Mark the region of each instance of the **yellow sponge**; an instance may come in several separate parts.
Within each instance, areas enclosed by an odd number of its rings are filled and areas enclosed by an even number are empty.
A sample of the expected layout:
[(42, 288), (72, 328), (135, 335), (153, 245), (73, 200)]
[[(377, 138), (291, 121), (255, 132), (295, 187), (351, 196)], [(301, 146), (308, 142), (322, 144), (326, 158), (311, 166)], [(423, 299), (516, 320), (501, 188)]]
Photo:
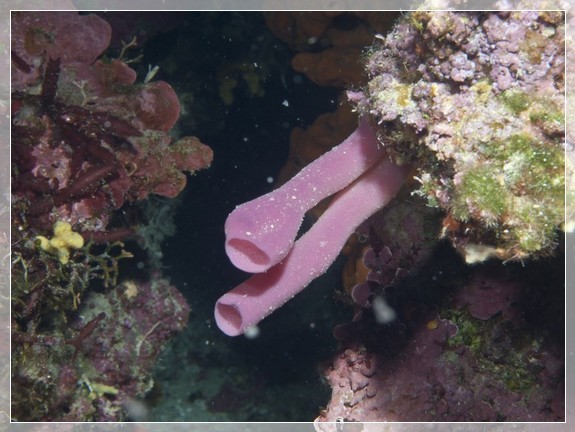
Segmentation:
[(61, 263), (64, 264), (68, 263), (70, 254), (70, 249), (80, 249), (84, 244), (84, 238), (79, 234), (72, 231), (71, 225), (67, 222), (61, 221), (57, 221), (54, 226), (53, 230), (54, 234), (54, 238), (48, 239), (43, 236), (37, 236), (36, 239), (40, 248), (48, 252), (58, 256)]

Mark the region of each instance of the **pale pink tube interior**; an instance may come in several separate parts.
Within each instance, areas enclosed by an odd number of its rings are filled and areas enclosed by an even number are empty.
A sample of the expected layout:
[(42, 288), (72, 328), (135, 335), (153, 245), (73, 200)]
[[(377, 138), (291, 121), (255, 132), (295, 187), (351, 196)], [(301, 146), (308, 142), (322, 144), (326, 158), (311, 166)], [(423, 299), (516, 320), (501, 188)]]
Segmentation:
[(383, 150), (380, 146), (373, 129), (367, 120), (362, 120), (356, 130), (342, 143), (308, 165), (289, 181), (274, 191), (238, 206), (228, 217), (225, 224), (226, 242), (225, 246), (226, 252), (232, 263), (241, 270), (253, 273), (257, 273), (265, 271), (283, 259), (290, 250), (300, 227), (305, 213), (323, 199), (344, 188), (377, 162), (383, 156)]
[(405, 179), (407, 167), (399, 167), (385, 157), (380, 162), (348, 187), (337, 194), (328, 208), (318, 221), (295, 244), (285, 259), (265, 272), (256, 274), (246, 281), (222, 296), (217, 302), (215, 308), (215, 317), (218, 327), (227, 335), (234, 336), (242, 334), (247, 328), (255, 325), (298, 293), (314, 279), (325, 272), (336, 258), (347, 239), (359, 225), (373, 213), (387, 204), (399, 190)]

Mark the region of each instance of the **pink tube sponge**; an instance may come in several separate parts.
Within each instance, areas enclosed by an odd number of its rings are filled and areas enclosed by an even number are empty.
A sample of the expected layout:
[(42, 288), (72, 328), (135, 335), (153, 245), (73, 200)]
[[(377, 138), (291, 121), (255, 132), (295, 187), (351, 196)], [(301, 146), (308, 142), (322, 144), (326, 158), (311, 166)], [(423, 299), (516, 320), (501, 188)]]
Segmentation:
[(279, 188), (269, 193), (237, 207), (228, 217), (225, 225), (226, 241), (226, 253), (235, 266), (245, 271), (255, 273), (265, 271), (285, 258), (292, 247), (305, 213), (323, 199), (344, 188), (377, 162), (382, 157), (383, 151), (368, 121), (362, 121), (354, 132), (342, 143), (307, 166), (289, 181)]
[[(379, 209), (386, 205), (395, 195), (403, 183), (407, 173), (407, 168), (398, 166), (389, 160), (385, 153), (379, 149), (380, 161), (354, 182), (335, 196), (329, 207), (321, 217), (293, 246), (285, 259), (265, 272), (256, 274), (249, 279), (221, 297), (217, 302), (215, 308), (215, 318), (218, 326), (226, 335), (235, 336), (241, 334), (249, 327), (255, 325), (262, 319), (281, 306), (309, 284), (314, 279), (324, 273), (336, 258), (347, 239), (362, 222)], [(283, 248), (289, 247), (289, 241), (283, 235), (280, 239)], [(344, 162), (339, 170), (344, 172), (348, 162)], [(282, 224), (282, 219), (272, 219), (274, 224)], [(326, 174), (319, 179), (326, 183)], [(281, 217), (281, 212), (277, 212), (274, 217)], [(272, 209), (270, 204), (265, 211)]]

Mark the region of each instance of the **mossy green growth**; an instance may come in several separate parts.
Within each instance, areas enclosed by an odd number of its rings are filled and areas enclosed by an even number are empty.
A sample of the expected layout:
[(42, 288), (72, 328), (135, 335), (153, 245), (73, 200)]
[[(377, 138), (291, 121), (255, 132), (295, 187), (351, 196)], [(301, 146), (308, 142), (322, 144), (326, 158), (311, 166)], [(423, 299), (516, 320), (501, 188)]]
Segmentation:
[(505, 142), (498, 146), (498, 151), (494, 156), (503, 164), (503, 168), (510, 170), (509, 161), (520, 158), (523, 162), (515, 167), (516, 172), (511, 173), (513, 178), (519, 179), (516, 184), (508, 184), (512, 188), (522, 188), (521, 195), (525, 194), (534, 195), (544, 200), (551, 193), (553, 198), (558, 198), (558, 195), (563, 196), (565, 183), (564, 174), (565, 162), (562, 150), (540, 142), (525, 135), (513, 135)]
[(550, 98), (546, 98), (544, 95), (534, 96), (520, 90), (514, 89), (505, 91), (497, 96), (503, 105), (515, 116), (524, 116), (525, 120), (536, 126), (549, 136), (555, 136), (559, 137), (564, 134), (565, 120), (564, 106), (561, 102)]
[(447, 319), (457, 326), (457, 333), (447, 341), (450, 347), (458, 347), (462, 345), (468, 347), (473, 354), (476, 355), (480, 354), (483, 346), (484, 339), (483, 335), (485, 324), (481, 321), (470, 316), (466, 311), (453, 309), (449, 311), (447, 315)]
[(528, 109), (531, 103), (530, 97), (525, 92), (517, 90), (508, 90), (503, 92), (500, 96), (504, 104), (512, 113), (517, 114), (524, 111)]
[(547, 103), (540, 107), (536, 107), (529, 112), (529, 121), (541, 128), (544, 133), (550, 136), (562, 137), (565, 129), (565, 118), (564, 111), (561, 106), (558, 108), (548, 103)]
[(521, 257), (540, 252), (548, 252), (555, 243), (557, 230), (564, 222), (565, 190), (565, 161), (561, 146), (541, 141), (527, 134), (515, 134), (504, 140), (493, 142), (482, 150), (480, 161), (470, 168), (460, 173), (458, 181), (454, 185), (454, 191), (452, 205), (452, 214), (456, 219), (466, 222), (472, 220), (477, 221), (486, 228), (492, 230), (503, 244), (497, 245), (513, 252), (510, 256)]
[(554, 110), (547, 110), (541, 109), (543, 110), (536, 110), (530, 113), (529, 117), (531, 122), (535, 123), (540, 122), (546, 122), (551, 121), (556, 122), (564, 126), (564, 117), (563, 112)]
[(472, 218), (477, 218), (481, 220), (488, 226), (495, 224), (502, 215), (506, 209), (507, 193), (502, 183), (498, 177), (494, 175), (493, 169), (486, 165), (473, 168), (463, 174), (461, 182), (457, 185), (454, 197), (453, 214), (456, 218), (462, 221), (467, 221)]
[(522, 250), (528, 253), (532, 253), (553, 245), (556, 238), (557, 227), (563, 222), (564, 209), (556, 206), (536, 203), (526, 199), (516, 199), (516, 213), (517, 221), (513, 220), (517, 226), (511, 231), (514, 239)]
[[(458, 327), (457, 333), (448, 340), (448, 347), (443, 356), (451, 363), (455, 365), (459, 364), (460, 354), (457, 354), (463, 346), (467, 348), (472, 356), (476, 359), (480, 374), (484, 374), (502, 382), (510, 391), (525, 391), (534, 387), (537, 370), (540, 366), (530, 364), (529, 360), (533, 352), (538, 352), (539, 336), (533, 341), (533, 336), (523, 330), (516, 330), (509, 321), (499, 315), (485, 321), (474, 318), (465, 310), (451, 309), (446, 311), (446, 318)], [(510, 334), (509, 338), (493, 338), (493, 334)]]

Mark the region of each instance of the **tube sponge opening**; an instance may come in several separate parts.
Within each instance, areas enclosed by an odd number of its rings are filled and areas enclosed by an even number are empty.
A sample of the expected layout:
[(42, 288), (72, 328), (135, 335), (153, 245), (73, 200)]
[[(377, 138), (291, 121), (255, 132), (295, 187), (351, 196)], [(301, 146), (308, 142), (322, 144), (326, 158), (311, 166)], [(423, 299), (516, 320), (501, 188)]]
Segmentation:
[(237, 267), (255, 273), (267, 270), (270, 266), (271, 259), (267, 253), (259, 248), (252, 242), (248, 240), (236, 238), (232, 238), (226, 242), (225, 249), (230, 261)]
[(244, 330), (242, 315), (236, 306), (219, 302), (216, 305), (216, 311), (215, 315), (216, 323), (220, 330), (225, 334), (229, 336), (239, 336)]

